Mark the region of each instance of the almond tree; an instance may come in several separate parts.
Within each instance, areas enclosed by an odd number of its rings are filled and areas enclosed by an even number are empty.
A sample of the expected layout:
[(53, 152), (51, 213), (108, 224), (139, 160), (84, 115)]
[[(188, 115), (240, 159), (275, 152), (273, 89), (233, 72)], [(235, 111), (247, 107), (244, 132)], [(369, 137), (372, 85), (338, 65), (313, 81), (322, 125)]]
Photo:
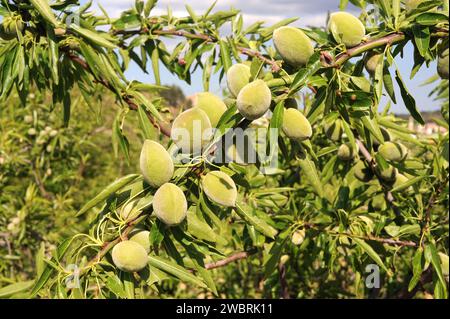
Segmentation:
[[(54, 105), (62, 105), (64, 124), (70, 128), (74, 89), (79, 89), (87, 104), (94, 103), (102, 89), (114, 94), (116, 115), (112, 130), (112, 142), (117, 154), (132, 163), (129, 140), (124, 129), (132, 116), (137, 116), (142, 134), (142, 150), (138, 172), (118, 178), (78, 210), (77, 218), (90, 221), (90, 232), (77, 234), (61, 243), (33, 285), (5, 287), (32, 297), (87, 298), (179, 296), (174, 283), (188, 284), (196, 293), (224, 297), (254, 296), (265, 297), (378, 297), (405, 298), (433, 294), (435, 298), (447, 298), (448, 271), (448, 132), (427, 136), (417, 134), (390, 112), (390, 102), (404, 104), (416, 123), (426, 124), (414, 100), (414, 92), (409, 92), (396, 63), (407, 45), (414, 45), (414, 55), (402, 57), (411, 61), (411, 78), (437, 60), (437, 75), (426, 83), (437, 83), (431, 93), (442, 102), (442, 116), (448, 122), (448, 1), (350, 0), (360, 11), (359, 17), (345, 12), (348, 1), (340, 0), (340, 11), (329, 14), (327, 27), (302, 29), (290, 26), (297, 18), (286, 19), (270, 27), (261, 22), (247, 26), (238, 10), (195, 12), (186, 4), (186, 17), (175, 17), (169, 9), (165, 15), (151, 15), (157, 1), (138, 1), (118, 18), (111, 18), (104, 9), (100, 15), (90, 11), (90, 4), (79, 6), (78, 1), (2, 0), (0, 10), (3, 19), (0, 31), (0, 99), (6, 101), (16, 91), (23, 105), (34, 88), (52, 95)], [(203, 90), (208, 93), (212, 74), (229, 87), (223, 99), (204, 92), (195, 95), (190, 108), (168, 113), (157, 94), (164, 91), (159, 70), (162, 66), (190, 86), (193, 72), (203, 72)], [(253, 163), (234, 146), (222, 150), (223, 143), (237, 129), (259, 128), (253, 142), (260, 152)], [(213, 135), (187, 144), (174, 131), (191, 128), (196, 120), (203, 131), (214, 128)], [(154, 77), (151, 84), (128, 80), (125, 73), (132, 62)], [(380, 286), (368, 282), (370, 268), (379, 272)], [(214, 161), (221, 154), (228, 154), (232, 161)], [(437, 119), (437, 123), (448, 130), (447, 122)], [(276, 167), (266, 168), (276, 158)]]

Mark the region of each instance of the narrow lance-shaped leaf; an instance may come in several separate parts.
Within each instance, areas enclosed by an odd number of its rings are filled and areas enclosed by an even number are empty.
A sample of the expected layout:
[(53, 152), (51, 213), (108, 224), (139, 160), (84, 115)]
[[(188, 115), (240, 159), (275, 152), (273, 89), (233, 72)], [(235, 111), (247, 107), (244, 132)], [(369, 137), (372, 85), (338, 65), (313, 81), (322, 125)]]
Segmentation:
[(430, 43), (430, 31), (428, 27), (423, 27), (416, 25), (414, 25), (412, 29), (414, 36), (414, 40), (417, 48), (419, 52), (422, 57), (425, 57), (428, 51)]
[(85, 213), (90, 209), (102, 202), (111, 195), (113, 194), (136, 179), (140, 175), (134, 174), (130, 174), (119, 179), (114, 182), (108, 186), (96, 196), (82, 207), (75, 216), (79, 216)]
[(143, 106), (139, 104), (138, 109), (139, 123), (143, 134), (145, 139), (152, 139), (154, 130), (149, 120), (146, 112)]
[(306, 155), (305, 158), (299, 160), (299, 164), (303, 172), (303, 175), (309, 182), (318, 196), (323, 197), (324, 193), (323, 192), (323, 188), (319, 175), (317, 171), (316, 166), (312, 160), (310, 159), (308, 155)]
[(223, 39), (221, 39), (220, 41), (219, 39), (220, 53), (222, 62), (224, 69), (225, 72), (227, 72), (230, 67), (231, 67), (232, 63), (230, 56), (230, 50), (227, 41)]
[(256, 216), (245, 211), (240, 205), (236, 205), (236, 207), (235, 212), (245, 221), (250, 224), (254, 226), (256, 230), (257, 230), (266, 236), (272, 238), (274, 238), (277, 233), (277, 230), (273, 228), (273, 227), (269, 225), (263, 220)]
[(149, 256), (149, 262), (150, 266), (157, 268), (174, 276), (185, 282), (191, 283), (204, 288), (207, 288), (206, 284), (202, 280), (198, 278), (182, 267), (172, 261), (155, 256)]
[(406, 107), (410, 113), (413, 118), (418, 122), (423, 125), (426, 124), (417, 108), (415, 100), (411, 94), (408, 91), (403, 81), (400, 73), (398, 69), (396, 69), (396, 80), (400, 88), (401, 94)]
[(368, 254), (374, 261), (390, 275), (392, 275), (391, 271), (387, 268), (381, 258), (375, 251), (372, 247), (363, 240), (358, 238), (352, 238), (352, 240)]
[(59, 23), (54, 14), (47, 0), (30, 0), (31, 3), (47, 21), (55, 27), (59, 26)]
[[(40, 276), (35, 283), (32, 290), (30, 294), (30, 298), (34, 298), (38, 293), (45, 285), (50, 278), (54, 271), (54, 268), (47, 265), (46, 267)], [(73, 240), (73, 238), (69, 238), (69, 239), (64, 240), (58, 247), (54, 254), (54, 256), (51, 261), (51, 262), (55, 262), (60, 259), (64, 256)]]

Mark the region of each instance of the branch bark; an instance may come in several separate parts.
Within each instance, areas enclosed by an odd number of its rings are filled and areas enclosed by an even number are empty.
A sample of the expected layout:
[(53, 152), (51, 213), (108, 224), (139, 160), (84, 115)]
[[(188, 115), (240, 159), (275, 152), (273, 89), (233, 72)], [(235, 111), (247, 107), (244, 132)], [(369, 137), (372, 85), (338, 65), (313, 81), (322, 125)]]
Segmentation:
[(224, 259), (214, 262), (206, 264), (205, 267), (208, 270), (222, 267), (236, 261), (248, 258), (252, 253), (250, 252), (244, 251), (246, 252), (239, 252), (229, 256)]
[(370, 40), (348, 50), (338, 55), (334, 63), (331, 67), (339, 67), (347, 61), (353, 57), (357, 56), (367, 51), (371, 50), (375, 48), (380, 47), (387, 45), (391, 45), (395, 43), (400, 42), (406, 39), (405, 34), (401, 32), (396, 32), (377, 39)]

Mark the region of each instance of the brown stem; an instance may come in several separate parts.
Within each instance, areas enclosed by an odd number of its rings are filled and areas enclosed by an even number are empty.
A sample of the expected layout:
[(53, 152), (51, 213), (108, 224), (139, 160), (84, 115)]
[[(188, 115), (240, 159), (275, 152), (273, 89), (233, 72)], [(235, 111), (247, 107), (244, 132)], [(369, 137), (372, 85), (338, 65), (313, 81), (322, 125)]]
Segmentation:
[(396, 32), (377, 39), (370, 40), (348, 50), (338, 55), (334, 63), (331, 67), (339, 67), (351, 58), (361, 54), (372, 49), (386, 45), (391, 45), (398, 42), (405, 40), (405, 35), (401, 32)]
[(206, 264), (205, 267), (208, 270), (222, 267), (228, 265), (228, 264), (239, 260), (248, 258), (252, 253), (253, 252), (249, 252), (245, 251), (246, 252), (239, 252), (229, 256), (224, 259), (214, 262)]
[(203, 40), (207, 42), (214, 42), (218, 41), (214, 38), (208, 35), (196, 33), (191, 33), (186, 31), (173, 29), (171, 30), (155, 30), (151, 31), (152, 34), (163, 35), (170, 35), (177, 36), (194, 39), (199, 39)]
[(130, 233), (136, 226), (138, 224), (142, 221), (148, 216), (145, 215), (141, 216), (130, 222), (121, 235), (112, 241), (104, 243), (101, 249), (94, 258), (93, 258), (89, 261), (87, 265), (81, 272), (82, 273), (83, 273), (88, 270), (102, 259), (110, 250), (124, 238), (126, 238)]
[(248, 56), (255, 57), (262, 61), (262, 62), (271, 66), (272, 72), (279, 72), (281, 69), (280, 65), (275, 61), (270, 59), (266, 58), (261, 52), (242, 47), (238, 47), (238, 50), (242, 53)]
[[(116, 31), (115, 34), (122, 34), (133, 35), (137, 33), (146, 33), (150, 32), (153, 34), (165, 36), (176, 36), (193, 39), (199, 39), (208, 42), (214, 43), (218, 41), (217, 39), (209, 35), (198, 33), (191, 33), (186, 31), (173, 29), (167, 30), (149, 30), (144, 28), (138, 31)], [(236, 48), (243, 54), (248, 56), (255, 57), (262, 61), (262, 62), (271, 66), (273, 72), (279, 72), (281, 69), (280, 65), (275, 61), (271, 59), (265, 57), (261, 52), (240, 46)]]

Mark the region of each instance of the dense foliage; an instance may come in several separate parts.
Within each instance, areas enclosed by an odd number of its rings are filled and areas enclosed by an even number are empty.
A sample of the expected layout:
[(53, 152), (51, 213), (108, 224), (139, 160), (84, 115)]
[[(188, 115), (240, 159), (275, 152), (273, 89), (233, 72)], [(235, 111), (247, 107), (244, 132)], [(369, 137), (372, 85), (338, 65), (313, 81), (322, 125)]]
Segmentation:
[[(362, 13), (357, 17), (344, 11), (349, 1), (340, 0), (340, 12), (330, 14), (327, 27), (302, 29), (288, 26), (297, 19), (285, 19), (270, 27), (261, 22), (246, 26), (239, 11), (214, 11), (214, 5), (201, 15), (186, 5), (187, 16), (152, 15), (156, 0), (138, 1), (117, 19), (90, 12), (91, 2), (81, 7), (76, 0), (1, 0), (0, 58), (0, 297), (63, 298), (241, 297), (296, 298), (330, 297), (335, 298), (447, 298), (448, 290), (448, 0), (349, 0)], [(390, 112), (391, 102), (404, 104), (416, 123), (425, 123), (402, 77), (415, 75), (437, 60), (437, 74), (425, 86), (442, 106), (442, 118), (432, 119), (446, 130), (430, 136), (418, 134)], [(224, 99), (203, 91), (187, 100), (176, 88), (168, 88), (161, 84), (161, 66), (190, 85), (192, 73), (201, 71), (204, 91), (208, 92), (211, 78), (227, 83)], [(237, 127), (246, 131), (258, 153), (254, 163), (235, 147), (221, 149), (222, 144)], [(180, 128), (192, 129), (196, 119), (203, 130), (216, 127), (212, 135), (190, 145), (174, 133)], [(155, 78), (152, 84), (129, 81), (125, 74), (132, 62)], [(401, 74), (396, 64), (406, 45), (414, 45), (414, 56), (402, 57), (413, 62), (411, 75)], [(370, 286), (368, 269), (379, 269), (379, 286)], [(231, 163), (216, 160), (220, 153), (229, 155)], [(380, 106), (383, 95), (389, 102)]]

